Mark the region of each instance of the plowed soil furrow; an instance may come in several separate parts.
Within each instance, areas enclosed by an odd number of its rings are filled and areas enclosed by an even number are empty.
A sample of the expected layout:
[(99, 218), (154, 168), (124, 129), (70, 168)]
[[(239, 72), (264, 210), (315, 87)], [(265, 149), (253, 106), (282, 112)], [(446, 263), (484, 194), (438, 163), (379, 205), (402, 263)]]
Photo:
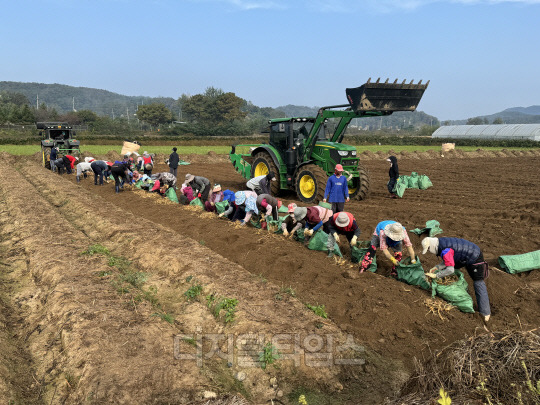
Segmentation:
[[(181, 207), (158, 204), (159, 201), (133, 192), (114, 194), (111, 186), (95, 187), (88, 181), (80, 184), (107, 200), (133, 213), (200, 241), (213, 250), (257, 275), (261, 275), (274, 282), (293, 286), (303, 301), (326, 304), (330, 318), (376, 350), (398, 359), (408, 359), (420, 355), (426, 347), (437, 348), (476, 332), (481, 325), (477, 317), (452, 310), (447, 321), (429, 314), (423, 302), (430, 294), (388, 278), (365, 273), (356, 279), (347, 278), (346, 268), (335, 265), (321, 253), (308, 251), (295, 242), (260, 236), (255, 229), (235, 229), (227, 222), (205, 218)], [(513, 226), (500, 229), (504, 224), (493, 220), (488, 208), (499, 210), (507, 204), (532, 204), (531, 200), (521, 200), (521, 194), (484, 193), (483, 186), (502, 176), (509, 185), (520, 177), (522, 171), (533, 171), (540, 166), (540, 158), (529, 159), (507, 158), (478, 161), (466, 159), (418, 161), (403, 161), (400, 167), (401, 172), (408, 174), (412, 171), (428, 174), (436, 186), (427, 190), (407, 190), (404, 200), (392, 200), (383, 198), (388, 167), (385, 162), (370, 161), (365, 163), (372, 174), (373, 195), (365, 201), (348, 203), (347, 207), (356, 217), (363, 232), (363, 239), (368, 239), (377, 222), (389, 218), (400, 220), (408, 229), (423, 227), (428, 219), (440, 220), (445, 235), (469, 238), (482, 246), (491, 264), (496, 264), (497, 253), (521, 253), (536, 249), (537, 239), (524, 237), (529, 229), (538, 229), (538, 225), (522, 222), (522, 228)], [(514, 327), (538, 325), (540, 305), (537, 291), (531, 298), (532, 306), (516, 303), (513, 292), (525, 285), (520, 278), (494, 271), (488, 283), (494, 314), (494, 328)], [(243, 189), (244, 185), (231, 166), (195, 164), (181, 169), (185, 172), (197, 173), (234, 190)], [(390, 272), (389, 264), (380, 258), (378, 272), (384, 275)], [(487, 171), (490, 177), (479, 176), (480, 183), (471, 181), (468, 174)], [(426, 267), (436, 264), (436, 258), (426, 255), (423, 259)], [(522, 162), (512, 162), (510, 171), (500, 164), (514, 159)], [(420, 250), (418, 237), (411, 235), (416, 251)], [(165, 166), (158, 166), (157, 171), (166, 170)], [(538, 183), (539, 179), (533, 178), (532, 184)], [(522, 192), (530, 193), (529, 187)]]
[[(52, 173), (29, 164), (20, 167), (21, 172), (70, 225), (77, 229), (92, 241), (107, 242), (132, 260), (149, 275), (149, 283), (156, 286), (168, 312), (178, 315), (174, 325), (178, 333), (191, 333), (201, 326), (212, 333), (224, 331), (224, 327), (212, 317), (208, 310), (198, 304), (194, 307), (187, 305), (182, 293), (191, 285), (185, 281), (194, 276), (204, 286), (206, 293), (214, 293), (219, 297), (238, 297), (237, 321), (226, 329), (235, 334), (250, 333), (274, 334), (281, 333), (306, 335), (317, 332), (322, 325), (324, 334), (332, 333), (337, 341), (344, 341), (348, 338), (331, 322), (323, 321), (305, 308), (301, 302), (286, 296), (277, 301), (276, 296), (281, 290), (259, 276), (254, 276), (237, 265), (214, 253), (202, 244), (138, 215), (134, 215), (120, 206), (111, 204)], [(322, 388), (334, 390), (336, 386), (342, 386), (338, 379), (342, 372), (341, 367), (323, 367), (312, 370), (301, 364), (295, 368), (293, 375), (287, 366), (278, 371), (286, 386), (317, 383)], [(369, 402), (384, 395), (381, 387), (395, 386), (397, 380), (394, 373), (385, 361), (366, 353), (382, 369), (375, 374), (366, 373), (362, 367), (358, 371), (364, 376), (360, 382), (355, 382), (354, 396), (360, 395)], [(264, 371), (256, 369), (248, 373), (249, 389), (256, 401), (276, 395), (274, 390), (268, 388)], [(169, 370), (173, 365), (163, 361), (165, 370)], [(162, 385), (175, 387), (173, 383), (168, 379)], [(125, 388), (126, 384), (122, 382), (118, 385)], [(357, 391), (360, 383), (363, 391)], [(221, 370), (222, 374), (233, 373)], [(354, 403), (362, 402), (357, 398)]]

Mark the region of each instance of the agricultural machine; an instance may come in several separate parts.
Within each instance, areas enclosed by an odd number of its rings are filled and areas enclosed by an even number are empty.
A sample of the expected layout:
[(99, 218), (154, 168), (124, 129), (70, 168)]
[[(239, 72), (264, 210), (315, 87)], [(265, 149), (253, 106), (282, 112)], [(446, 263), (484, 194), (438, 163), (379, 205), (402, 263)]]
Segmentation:
[[(294, 190), (302, 202), (315, 203), (323, 198), (328, 176), (332, 175), (336, 164), (341, 164), (344, 168), (348, 181), (350, 198), (363, 199), (368, 195), (370, 182), (367, 170), (360, 164), (355, 147), (342, 144), (346, 129), (353, 118), (385, 116), (397, 111), (415, 111), (429, 83), (399, 83), (380, 82), (379, 79), (375, 82), (368, 81), (360, 87), (346, 89), (346, 94), (349, 104), (330, 106), (320, 108), (316, 117), (269, 119), (270, 131), (269, 143), (257, 144), (233, 145), (229, 156), (235, 170), (247, 179), (273, 172), (278, 180), (272, 184), (272, 192), (275, 196), (282, 190)], [(337, 123), (333, 129), (328, 130), (327, 122), (332, 119)], [(250, 151), (244, 154), (235, 152), (239, 148)]]
[(55, 147), (58, 148), (58, 159), (64, 155), (69, 154), (74, 156), (78, 156), (80, 152), (80, 141), (73, 138), (76, 134), (72, 127), (67, 125), (66, 123), (50, 122), (38, 122), (36, 125), (38, 130), (40, 130), (39, 134), (42, 138), (41, 142), (41, 146), (43, 162), (43, 166), (50, 169), (50, 159), (51, 149)]

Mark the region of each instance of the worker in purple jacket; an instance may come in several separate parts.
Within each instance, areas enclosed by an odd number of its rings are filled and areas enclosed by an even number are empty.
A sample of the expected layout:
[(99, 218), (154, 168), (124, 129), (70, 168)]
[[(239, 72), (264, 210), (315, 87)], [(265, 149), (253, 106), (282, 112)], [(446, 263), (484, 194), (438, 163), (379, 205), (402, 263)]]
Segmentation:
[(349, 201), (349, 194), (347, 182), (347, 178), (343, 174), (344, 170), (342, 164), (336, 164), (334, 174), (328, 178), (324, 194), (323, 202), (329, 201), (332, 205), (332, 209), (333, 213), (337, 213), (344, 210), (344, 203)]

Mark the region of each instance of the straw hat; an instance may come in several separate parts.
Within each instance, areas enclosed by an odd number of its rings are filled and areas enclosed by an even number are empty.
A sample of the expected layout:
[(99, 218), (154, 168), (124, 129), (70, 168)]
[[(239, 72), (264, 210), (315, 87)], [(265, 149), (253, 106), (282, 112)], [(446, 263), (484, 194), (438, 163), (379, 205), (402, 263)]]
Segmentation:
[(396, 222), (392, 223), (385, 226), (384, 231), (385, 235), (394, 241), (400, 241), (404, 239), (405, 235), (405, 231), (403, 227), (400, 223)]
[(187, 173), (185, 176), (185, 181), (186, 183), (190, 183), (194, 178), (195, 176), (191, 174)]

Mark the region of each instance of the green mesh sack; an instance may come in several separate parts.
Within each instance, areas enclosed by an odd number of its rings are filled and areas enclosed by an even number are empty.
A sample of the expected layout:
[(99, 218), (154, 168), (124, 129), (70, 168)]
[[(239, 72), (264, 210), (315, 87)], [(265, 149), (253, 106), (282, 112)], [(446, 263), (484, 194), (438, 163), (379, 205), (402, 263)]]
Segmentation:
[(281, 227), (282, 223), (289, 215), (282, 217), (278, 217), (278, 220), (275, 220), (270, 217), (267, 217), (267, 226), (269, 231), (272, 231), (277, 234), (282, 234), (283, 232), (282, 228)]
[(540, 250), (518, 255), (508, 255), (500, 256), (498, 260), (501, 267), (507, 272), (513, 274), (517, 273), (524, 272), (536, 269), (540, 269)]
[(141, 180), (137, 180), (134, 185), (137, 189), (141, 189), (143, 184), (143, 181)]
[(219, 202), (215, 203), (215, 207), (218, 214), (220, 214), (224, 212), (228, 207), (229, 206), (229, 202), (227, 201), (221, 201), (223, 202)]
[(179, 202), (175, 189), (171, 187), (172, 188), (168, 188), (165, 193), (165, 197), (169, 199), (171, 201), (175, 203), (179, 203)]
[[(371, 241), (362, 241), (357, 243), (357, 246), (351, 246), (351, 261), (354, 263), (361, 263), (369, 249)], [(373, 273), (375, 273), (377, 269), (376, 256), (373, 256), (372, 262), (367, 270)]]
[(426, 280), (426, 277), (418, 256), (416, 256), (416, 263), (412, 265), (410, 256), (404, 259), (396, 266), (397, 280), (404, 282), (410, 285), (418, 286), (426, 290), (431, 290), (431, 286), (429, 284)]
[[(308, 246), (310, 250), (324, 251), (328, 251), (327, 246), (328, 238), (328, 234), (322, 230), (318, 230), (313, 236), (310, 240)], [(337, 256), (343, 257), (337, 243), (334, 243), (334, 254), (339, 255)]]
[(203, 203), (200, 199), (201, 198), (194, 198), (189, 204), (189, 205), (194, 206), (201, 207), (199, 208), (204, 208), (204, 204)]
[(456, 307), (463, 312), (468, 313), (474, 313), (473, 303), (472, 299), (467, 290), (468, 285), (461, 271), (455, 270), (455, 274), (460, 278), (455, 282), (449, 285), (440, 285), (437, 279), (433, 279), (431, 284), (432, 292), (432, 296), (436, 295), (440, 297)]
[(412, 188), (419, 189), (419, 177), (417, 172), (412, 172), (408, 179), (408, 188)]
[(433, 185), (428, 176), (426, 175), (420, 175), (418, 181), (418, 185), (421, 190), (424, 190), (432, 186)]
[(302, 243), (305, 241), (304, 230), (304, 228), (303, 228), (296, 230), (296, 240), (297, 240)]
[(406, 189), (407, 189), (408, 185), (408, 176), (400, 176), (398, 179), (394, 188), (394, 192), (398, 197), (402, 198)]

